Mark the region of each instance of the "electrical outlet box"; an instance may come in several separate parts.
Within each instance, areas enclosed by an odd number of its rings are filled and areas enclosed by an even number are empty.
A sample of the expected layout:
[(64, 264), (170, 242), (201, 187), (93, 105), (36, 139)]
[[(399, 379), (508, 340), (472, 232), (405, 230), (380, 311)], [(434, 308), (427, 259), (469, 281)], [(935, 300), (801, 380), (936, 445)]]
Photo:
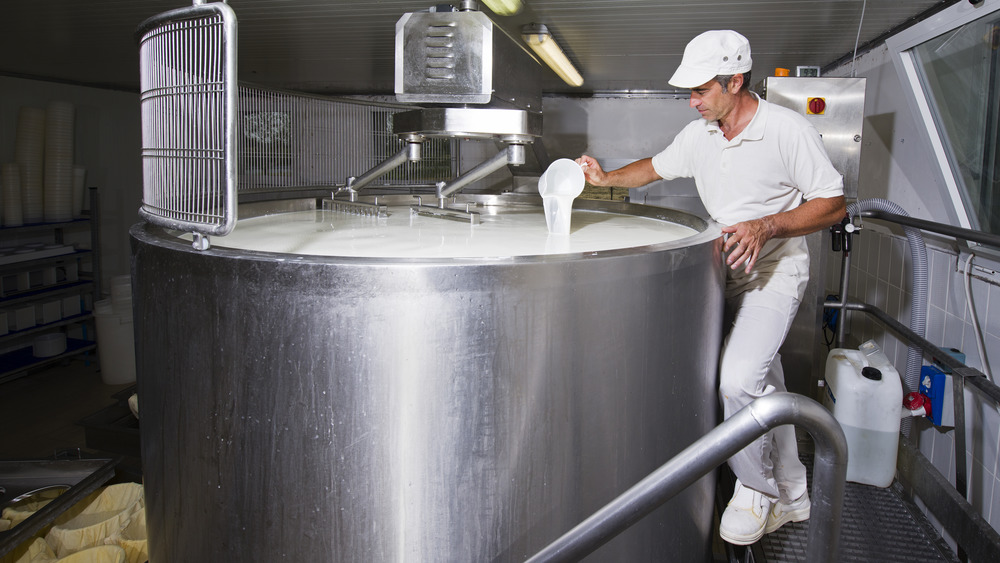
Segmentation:
[(935, 366), (923, 366), (921, 370), (919, 392), (929, 398), (931, 402), (931, 413), (930, 418), (933, 424), (944, 427), (954, 427), (954, 410), (952, 376), (945, 373)]

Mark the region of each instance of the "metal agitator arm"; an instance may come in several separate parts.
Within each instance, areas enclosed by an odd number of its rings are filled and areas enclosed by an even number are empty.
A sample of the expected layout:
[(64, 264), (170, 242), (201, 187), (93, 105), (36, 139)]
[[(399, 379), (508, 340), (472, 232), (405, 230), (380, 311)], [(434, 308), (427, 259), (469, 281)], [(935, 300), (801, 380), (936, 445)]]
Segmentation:
[(406, 144), (404, 148), (386, 160), (377, 165), (358, 177), (349, 177), (344, 188), (338, 191), (347, 191), (351, 193), (352, 201), (355, 193), (380, 177), (399, 167), (406, 162), (421, 160), (421, 153), (422, 139), (406, 139)]
[(628, 490), (529, 559), (528, 563), (576, 562), (586, 556), (667, 501), (771, 429), (788, 424), (794, 424), (807, 430), (814, 440), (816, 447), (811, 498), (812, 505), (808, 536), (807, 562), (836, 562), (847, 467), (847, 445), (842, 429), (832, 414), (816, 402), (804, 396), (788, 393), (775, 393), (757, 399), (728, 419)]
[(510, 164), (515, 165), (522, 165), (525, 161), (525, 145), (518, 143), (512, 143), (489, 160), (480, 164), (465, 174), (449, 182), (440, 182), (436, 185), (438, 199), (442, 201), (457, 191), (474, 182)]

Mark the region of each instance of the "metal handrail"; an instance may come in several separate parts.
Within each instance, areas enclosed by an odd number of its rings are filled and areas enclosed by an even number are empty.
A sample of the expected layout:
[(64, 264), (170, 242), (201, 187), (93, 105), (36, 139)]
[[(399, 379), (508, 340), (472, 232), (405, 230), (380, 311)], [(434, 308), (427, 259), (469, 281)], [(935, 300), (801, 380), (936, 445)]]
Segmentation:
[(878, 210), (870, 210), (859, 213), (863, 217), (879, 219), (927, 231), (981, 244), (1000, 248), (1000, 236), (994, 234), (954, 226)]
[(808, 535), (807, 561), (820, 563), (838, 561), (837, 554), (847, 466), (847, 442), (841, 427), (832, 414), (815, 401), (804, 396), (783, 392), (768, 395), (752, 402), (575, 527), (530, 558), (527, 563), (548, 563), (577, 561), (591, 553), (724, 462), (730, 457), (772, 429), (783, 425), (794, 424), (808, 431), (816, 443), (811, 500), (812, 504)]
[(832, 307), (862, 312), (871, 315), (884, 324), (908, 344), (914, 345), (920, 348), (936, 362), (946, 366), (951, 369), (953, 373), (960, 375), (964, 380), (990, 398), (1000, 406), (1000, 387), (990, 381), (982, 372), (977, 369), (966, 365), (955, 357), (917, 334), (894, 318), (874, 305), (859, 302), (847, 301), (841, 306)]

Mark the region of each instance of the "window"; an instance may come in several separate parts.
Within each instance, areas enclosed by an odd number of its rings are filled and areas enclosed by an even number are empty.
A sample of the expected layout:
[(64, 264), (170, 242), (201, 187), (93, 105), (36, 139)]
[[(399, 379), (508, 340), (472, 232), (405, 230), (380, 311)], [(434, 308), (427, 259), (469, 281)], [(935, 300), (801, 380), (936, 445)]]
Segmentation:
[(1000, 235), (1000, 47), (1000, 0), (988, 0), (977, 7), (967, 3), (956, 4), (931, 21), (923, 22), (887, 41), (901, 75), (910, 86), (912, 99), (927, 128), (928, 134), (964, 227)]

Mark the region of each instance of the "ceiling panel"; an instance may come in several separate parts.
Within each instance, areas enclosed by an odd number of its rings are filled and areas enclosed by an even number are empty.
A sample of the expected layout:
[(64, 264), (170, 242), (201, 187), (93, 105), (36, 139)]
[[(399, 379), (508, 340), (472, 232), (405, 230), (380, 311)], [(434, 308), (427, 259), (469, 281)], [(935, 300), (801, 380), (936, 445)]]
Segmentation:
[[(772, 74), (774, 67), (823, 66), (852, 52), (859, 33), (862, 45), (891, 29), (957, 0), (720, 0), (695, 2), (675, 0), (525, 0), (526, 8), (517, 16), (493, 18), (513, 35), (527, 22), (546, 23), (586, 79), (583, 88), (571, 88), (547, 72), (544, 86), (547, 92), (581, 92), (633, 90), (671, 90), (666, 80), (678, 64), (688, 39), (707, 29), (735, 28), (751, 40), (755, 77)], [(427, 9), (436, 2), (395, 0), (351, 1), (290, 0), (231, 0), (239, 22), (239, 78), (272, 86), (329, 94), (392, 94), (394, 27), (402, 13)], [(138, 54), (133, 31), (148, 16), (190, 4), (161, 0), (51, 0), (7, 3), (0, 19), (0, 72), (138, 91)]]

